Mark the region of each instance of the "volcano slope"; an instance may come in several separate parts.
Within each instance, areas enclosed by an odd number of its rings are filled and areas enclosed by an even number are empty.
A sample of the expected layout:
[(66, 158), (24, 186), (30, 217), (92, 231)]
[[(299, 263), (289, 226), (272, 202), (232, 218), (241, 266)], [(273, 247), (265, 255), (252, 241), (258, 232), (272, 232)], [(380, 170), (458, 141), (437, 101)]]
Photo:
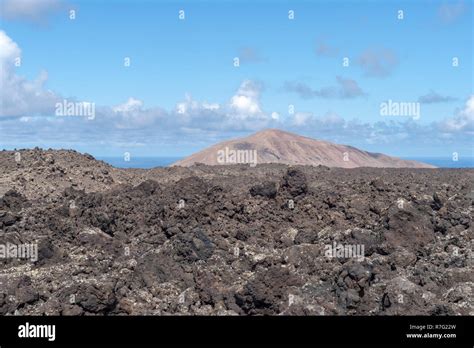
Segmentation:
[[(341, 169), (318, 166), (287, 166), (281, 164), (177, 167), (146, 170), (118, 169), (73, 151), (34, 150), (0, 152), (0, 245), (38, 243), (38, 257), (36, 261), (6, 257), (0, 258), (0, 314), (44, 315), (279, 315), (473, 315), (473, 227), (472, 222), (474, 169), (392, 169), (370, 168)], [(328, 254), (328, 246), (362, 246), (363, 255)]]

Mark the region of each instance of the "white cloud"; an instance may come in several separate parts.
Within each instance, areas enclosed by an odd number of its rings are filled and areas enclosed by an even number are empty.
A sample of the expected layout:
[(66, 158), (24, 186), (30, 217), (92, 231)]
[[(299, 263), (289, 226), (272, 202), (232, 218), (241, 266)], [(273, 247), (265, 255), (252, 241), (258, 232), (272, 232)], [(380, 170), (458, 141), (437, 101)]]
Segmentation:
[(126, 102), (112, 107), (103, 107), (99, 112), (99, 116), (106, 122), (113, 122), (113, 123), (117, 129), (140, 129), (148, 127), (154, 127), (165, 119), (166, 113), (162, 108), (144, 108), (144, 104), (141, 100), (131, 97)]
[(193, 100), (189, 94), (186, 94), (184, 101), (177, 103), (175, 111), (179, 114), (183, 114), (183, 115), (195, 113), (201, 111), (201, 110), (216, 111), (220, 109), (220, 105), (217, 103), (200, 102)]
[(313, 129), (323, 130), (328, 128), (335, 129), (339, 129), (339, 131), (343, 132), (346, 126), (346, 122), (344, 118), (333, 112), (328, 112), (321, 117), (318, 117), (312, 113), (308, 112), (296, 112), (293, 116), (290, 122), (291, 125), (297, 127), (309, 127)]
[(214, 111), (219, 109), (220, 107), (220, 105), (216, 103), (209, 103), (205, 102), (203, 103), (202, 104), (203, 108), (207, 110), (214, 110)]
[(17, 44), (9, 37), (8, 37), (4, 31), (0, 31), (0, 62), (2, 65), (2, 70), (5, 65), (7, 68), (11, 68), (14, 64), (14, 59), (21, 56), (21, 51)]
[(463, 109), (459, 110), (453, 117), (445, 119), (444, 121), (439, 124), (440, 130), (446, 133), (455, 133), (464, 132), (468, 134), (474, 134), (474, 95), (471, 95), (467, 100)]
[(313, 117), (312, 113), (304, 112), (298, 112), (293, 115), (292, 124), (297, 127), (304, 126), (307, 124), (309, 120)]
[(2, 88), (0, 102), (0, 116), (31, 116), (38, 115), (53, 114), (55, 103), (62, 99), (53, 92), (45, 88), (45, 84), (48, 78), (47, 71), (42, 71), (35, 80), (30, 81), (16, 74), (16, 67), (15, 65), (16, 59), (21, 58), (21, 51), (17, 44), (3, 31), (0, 31), (0, 63), (1, 67), (0, 74), (0, 80)]
[(261, 113), (261, 110), (259, 105), (252, 98), (245, 96), (241, 95), (237, 95), (232, 97), (231, 105), (240, 113), (247, 113), (252, 114)]
[(175, 110), (169, 115), (176, 127), (189, 130), (193, 128), (205, 131), (244, 130), (254, 130), (269, 125), (273, 122), (277, 122), (276, 113), (272, 114), (265, 113), (262, 109), (260, 99), (262, 87), (259, 83), (249, 80), (244, 80), (240, 85), (235, 94), (229, 98), (229, 102), (221, 104), (214, 102), (202, 102), (194, 100), (189, 94), (186, 94), (185, 99), (177, 104)]
[(235, 95), (231, 99), (230, 105), (233, 110), (239, 115), (243, 116), (245, 118), (263, 114), (260, 103), (261, 85), (258, 84), (250, 80), (245, 80), (241, 85)]
[(2, 144), (10, 144), (14, 147), (47, 144), (59, 144), (63, 147), (76, 147), (82, 144), (103, 148), (107, 146), (114, 147), (118, 144), (139, 142), (153, 148), (157, 143), (172, 146), (185, 144), (207, 146), (215, 142), (267, 128), (280, 128), (307, 136), (360, 147), (382, 152), (403, 146), (416, 148), (421, 147), (436, 149), (441, 153), (450, 145), (460, 149), (472, 146), (474, 98), (470, 97), (464, 108), (457, 113), (455, 117), (446, 120), (444, 124), (422, 125), (411, 120), (367, 123), (356, 120), (347, 120), (337, 114), (329, 112), (319, 117), (309, 112), (298, 112), (290, 117), (275, 119), (277, 112), (247, 119), (236, 119), (231, 106), (207, 107), (213, 103), (201, 103), (188, 98), (188, 102), (196, 107), (188, 109), (187, 114), (180, 114), (175, 110), (168, 112), (157, 107), (145, 108), (143, 102), (137, 99), (131, 98), (123, 103), (112, 107), (97, 107), (97, 117), (90, 122), (82, 118), (35, 117), (7, 118), (0, 120), (2, 129)]
[(133, 111), (139, 110), (143, 107), (143, 102), (140, 100), (131, 97), (125, 102), (126, 103), (120, 104), (112, 108), (113, 111), (117, 113), (121, 113), (119, 112), (125, 113)]

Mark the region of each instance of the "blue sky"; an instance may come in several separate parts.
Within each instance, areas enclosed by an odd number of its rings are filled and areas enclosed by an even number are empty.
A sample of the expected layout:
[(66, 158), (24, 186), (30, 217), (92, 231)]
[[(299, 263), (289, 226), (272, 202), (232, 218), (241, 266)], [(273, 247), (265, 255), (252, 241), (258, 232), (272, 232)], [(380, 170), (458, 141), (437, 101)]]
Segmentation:
[[(125, 151), (137, 156), (183, 156), (227, 138), (247, 135), (264, 128), (280, 128), (313, 137), (351, 145), (367, 150), (401, 156), (451, 156), (453, 151), (465, 156), (473, 156), (474, 115), (473, 76), (473, 40), (472, 3), (468, 1), (261, 1), (113, 1), (1, 0), (2, 98), (0, 113), (0, 148), (10, 149), (37, 146), (59, 148), (72, 148), (100, 156), (122, 155)], [(95, 118), (57, 116), (57, 103), (65, 100), (77, 103), (86, 102), (95, 104)], [(380, 105), (388, 100), (403, 103), (420, 103), (419, 118), (408, 115), (380, 115)], [(21, 55), (21, 66), (15, 66), (12, 62)], [(179, 20), (179, 10), (185, 10), (185, 20)], [(123, 66), (125, 57), (130, 57), (130, 67)], [(240, 58), (240, 67), (234, 67), (234, 57)], [(349, 66), (342, 66), (344, 57), (349, 58)], [(76, 19), (69, 19), (71, 9), (75, 11)], [(453, 66), (453, 57), (458, 58), (459, 66)], [(294, 19), (288, 19), (290, 10), (294, 10)], [(294, 105), (294, 113), (289, 112), (289, 105)], [(404, 19), (398, 18), (401, 9)]]

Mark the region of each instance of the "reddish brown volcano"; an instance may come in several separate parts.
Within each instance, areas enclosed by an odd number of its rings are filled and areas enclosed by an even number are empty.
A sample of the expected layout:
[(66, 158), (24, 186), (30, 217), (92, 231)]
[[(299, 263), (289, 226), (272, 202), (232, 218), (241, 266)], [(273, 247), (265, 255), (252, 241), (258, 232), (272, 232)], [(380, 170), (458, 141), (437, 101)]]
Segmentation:
[(371, 153), (346, 145), (341, 145), (314, 139), (275, 129), (268, 129), (256, 133), (247, 137), (226, 141), (212, 146), (175, 163), (173, 165), (184, 166), (190, 166), (196, 163), (201, 163), (209, 165), (244, 163), (254, 164), (259, 163), (274, 163), (312, 165), (323, 165), (331, 167), (353, 168), (358, 167), (435, 168), (431, 165), (414, 161), (404, 160), (378, 153)]

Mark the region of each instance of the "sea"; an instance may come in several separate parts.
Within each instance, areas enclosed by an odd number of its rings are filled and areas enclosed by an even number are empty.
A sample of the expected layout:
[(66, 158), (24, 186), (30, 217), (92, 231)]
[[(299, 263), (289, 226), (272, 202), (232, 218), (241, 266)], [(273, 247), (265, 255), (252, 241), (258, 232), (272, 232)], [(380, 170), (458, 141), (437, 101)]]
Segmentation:
[[(148, 169), (158, 167), (166, 167), (183, 158), (184, 157), (131, 157), (129, 161), (125, 161), (123, 157), (98, 157), (96, 158), (118, 168), (135, 168)], [(442, 168), (474, 168), (474, 157), (460, 157), (456, 162), (450, 157), (400, 157), (406, 159), (424, 162)]]
[(474, 157), (459, 157), (457, 161), (454, 161), (452, 157), (400, 157), (404, 159), (419, 161), (430, 164), (440, 168), (474, 168)]
[(124, 160), (124, 157), (96, 157), (96, 159), (101, 160), (117, 168), (133, 168), (148, 169), (158, 167), (166, 167), (179, 160), (183, 157), (131, 157), (128, 162)]

